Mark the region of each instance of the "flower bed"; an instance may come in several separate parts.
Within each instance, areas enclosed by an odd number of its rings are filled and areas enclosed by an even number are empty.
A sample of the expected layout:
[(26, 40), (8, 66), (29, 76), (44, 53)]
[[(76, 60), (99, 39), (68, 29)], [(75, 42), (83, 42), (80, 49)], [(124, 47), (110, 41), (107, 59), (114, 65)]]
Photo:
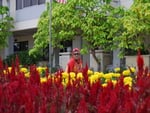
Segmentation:
[[(142, 56), (138, 55), (137, 59), (138, 69), (135, 73), (132, 68), (129, 68), (128, 72), (118, 73), (117, 72), (113, 73), (109, 73), (105, 74), (100, 72), (91, 72), (87, 66), (83, 69), (83, 73), (79, 73), (76, 75), (73, 73), (68, 74), (63, 72), (58, 72), (53, 75), (48, 73), (48, 69), (44, 69), (44, 73), (45, 77), (41, 77), (40, 69), (35, 66), (30, 66), (29, 71), (24, 68), (19, 67), (18, 57), (15, 62), (10, 69), (9, 67), (3, 65), (2, 61), (0, 61), (0, 106), (0, 113), (150, 113), (150, 73), (148, 72), (148, 68), (144, 68), (144, 64)], [(130, 77), (128, 73), (130, 73)]]

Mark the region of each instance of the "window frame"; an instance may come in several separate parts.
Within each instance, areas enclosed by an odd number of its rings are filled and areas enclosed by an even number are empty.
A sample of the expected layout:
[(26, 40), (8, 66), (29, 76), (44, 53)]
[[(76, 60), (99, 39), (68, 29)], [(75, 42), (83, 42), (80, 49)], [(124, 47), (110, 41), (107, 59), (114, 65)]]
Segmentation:
[(23, 8), (31, 6), (31, 0), (23, 0)]
[(46, 0), (16, 0), (16, 10), (18, 10), (28, 7), (36, 5), (38, 5), (46, 3)]
[(16, 0), (16, 10), (22, 9), (23, 5), (22, 1), (23, 2), (24, 1), (20, 0)]

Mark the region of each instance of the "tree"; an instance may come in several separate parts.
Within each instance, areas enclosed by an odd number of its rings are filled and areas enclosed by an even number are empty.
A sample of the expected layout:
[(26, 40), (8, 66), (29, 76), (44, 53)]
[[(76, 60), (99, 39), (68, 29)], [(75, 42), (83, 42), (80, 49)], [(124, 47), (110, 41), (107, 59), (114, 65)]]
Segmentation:
[(34, 46), (33, 47), (29, 52), (30, 55), (34, 55), (35, 57), (41, 54), (43, 54), (43, 49), (44, 49), (48, 46), (49, 42), (49, 4), (47, 4), (47, 8), (46, 11), (44, 11), (40, 17), (38, 24), (37, 28), (38, 27), (37, 31), (33, 36), (34, 40), (35, 38), (34, 42)]
[[(100, 61), (95, 54), (95, 49), (100, 47), (105, 50), (111, 50), (114, 48), (116, 48), (116, 44), (113, 42), (113, 38), (120, 33), (121, 26), (119, 17), (121, 17), (124, 13), (123, 9), (120, 7), (114, 8), (116, 7), (111, 6), (111, 0), (70, 0), (65, 4), (53, 3), (52, 18), (52, 45), (54, 48), (57, 47), (61, 48), (62, 47), (61, 42), (74, 39), (76, 36), (80, 36), (84, 41), (85, 39), (86, 43), (83, 48), (82, 51), (91, 52), (99, 67), (100, 67)], [(48, 45), (49, 41), (49, 33), (48, 35), (49, 30), (48, 26), (49, 24), (49, 6), (48, 6), (46, 11), (41, 15), (38, 26), (38, 30), (34, 37), (35, 38), (34, 47), (30, 52), (30, 54), (37, 52)]]
[(111, 4), (111, 0), (107, 1), (101, 1), (100, 3), (96, 2), (92, 5), (90, 4), (86, 7), (88, 7), (88, 9), (84, 11), (85, 16), (83, 19), (81, 28), (82, 28), (83, 33), (82, 35), (86, 43), (84, 47), (86, 50), (90, 50), (92, 54), (93, 58), (94, 58), (98, 65), (98, 70), (100, 70), (100, 63), (101, 63), (100, 59), (96, 56), (95, 51), (96, 48), (100, 48), (104, 50), (105, 51), (109, 51), (113, 50), (117, 48), (117, 45), (113, 38), (117, 37), (120, 34), (122, 30), (121, 19), (120, 19), (124, 14), (124, 9), (121, 7), (113, 7)]
[[(124, 55), (124, 51), (125, 49), (136, 50), (140, 48), (143, 49), (144, 45), (147, 49), (149, 48), (150, 50), (150, 44), (149, 39), (148, 39), (150, 35), (149, 30), (150, 32), (150, 1), (148, 0), (134, 0), (133, 4), (132, 5), (126, 12), (122, 19), (123, 29), (124, 29), (120, 36), (114, 40), (118, 41), (118, 46), (122, 51), (123, 54), (121, 55)], [(145, 43), (146, 41), (144, 40), (148, 40), (147, 43)]]
[(0, 49), (1, 49), (7, 46), (7, 41), (8, 37), (12, 34), (11, 33), (10, 29), (13, 28), (13, 24), (12, 21), (13, 23), (13, 18), (9, 16), (9, 11), (8, 7), (4, 6), (0, 6)]

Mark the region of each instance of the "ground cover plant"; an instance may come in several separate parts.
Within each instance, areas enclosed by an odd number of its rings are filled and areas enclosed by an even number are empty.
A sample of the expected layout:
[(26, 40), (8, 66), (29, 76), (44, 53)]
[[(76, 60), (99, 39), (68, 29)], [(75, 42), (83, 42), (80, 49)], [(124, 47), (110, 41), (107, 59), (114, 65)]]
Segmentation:
[(44, 73), (45, 77), (41, 77), (40, 69), (33, 65), (29, 67), (29, 72), (24, 68), (20, 69), (19, 60), (17, 56), (15, 61), (10, 68), (6, 66), (8, 65), (3, 65), (2, 59), (0, 62), (0, 113), (150, 113), (150, 73), (147, 67), (144, 66), (144, 60), (139, 52), (137, 58), (137, 64), (138, 68), (136, 72), (133, 72), (133, 68), (129, 68), (131, 76), (127, 76), (126, 72), (119, 73), (115, 74), (112, 73), (104, 74), (101, 72), (94, 72), (94, 74), (88, 70), (88, 65), (83, 70), (83, 72), (76, 75), (73, 73), (68, 74), (64, 72), (60, 71), (53, 74), (49, 74), (47, 67)]

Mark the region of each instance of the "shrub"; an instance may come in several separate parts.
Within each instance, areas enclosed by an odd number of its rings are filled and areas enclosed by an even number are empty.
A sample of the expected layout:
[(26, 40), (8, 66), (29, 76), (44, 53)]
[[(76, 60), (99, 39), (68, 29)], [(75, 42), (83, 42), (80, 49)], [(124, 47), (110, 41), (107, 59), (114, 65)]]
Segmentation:
[(16, 55), (19, 57), (20, 63), (20, 64), (24, 65), (28, 65), (37, 64), (37, 63), (40, 59), (40, 57), (37, 57), (29, 56), (28, 51), (20, 51), (22, 52), (18, 52), (14, 54), (7, 56), (6, 60), (5, 58), (3, 62), (6, 64), (9, 64), (7, 65), (11, 66), (13, 61), (15, 61)]

